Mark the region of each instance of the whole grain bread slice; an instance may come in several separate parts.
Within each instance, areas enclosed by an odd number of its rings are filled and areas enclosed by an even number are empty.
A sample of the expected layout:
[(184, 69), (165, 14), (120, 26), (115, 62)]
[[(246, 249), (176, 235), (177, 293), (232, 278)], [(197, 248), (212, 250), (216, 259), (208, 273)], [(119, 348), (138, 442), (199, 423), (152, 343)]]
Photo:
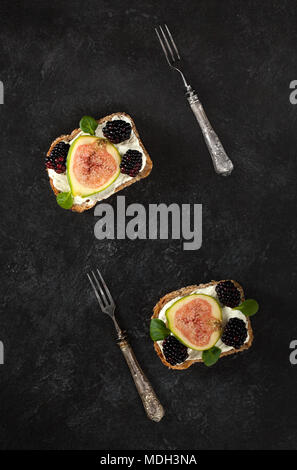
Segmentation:
[[(114, 192), (115, 193), (136, 182), (148, 176), (152, 170), (153, 164), (151, 159), (140, 138), (136, 127), (134, 121), (131, 116), (123, 112), (117, 112), (97, 120), (98, 124), (102, 124), (108, 121), (112, 120), (113, 117), (118, 116), (126, 116), (131, 122), (132, 129), (138, 140), (144, 154), (146, 158), (146, 165), (138, 175), (125, 182), (117, 187)], [(69, 142), (78, 135), (81, 130), (80, 128), (73, 130), (69, 135), (62, 135), (54, 140), (51, 145), (47, 153), (48, 157), (49, 155), (58, 142), (62, 141)], [(74, 204), (71, 209), (73, 211), (82, 213), (86, 210), (90, 209), (100, 201), (92, 201), (92, 203)], [(59, 192), (55, 187), (52, 178), (49, 177), (51, 188), (56, 196)]]
[[(205, 284), (193, 285), (185, 287), (167, 294), (161, 298), (154, 308), (152, 318), (158, 318), (161, 310), (167, 302), (177, 297), (189, 295), (196, 290), (216, 284), (222, 281), (212, 281)], [(193, 364), (199, 362), (203, 362), (202, 359), (191, 360), (187, 360), (183, 363), (178, 365), (173, 366), (167, 362), (157, 342), (154, 342), (154, 348), (161, 361), (165, 365), (169, 368), (179, 370), (183, 370), (189, 368)], [(221, 357), (237, 353), (250, 348), (253, 341), (253, 333), (251, 323), (249, 318), (247, 318), (248, 324), (248, 328), (249, 340), (239, 349), (233, 349), (229, 351), (221, 353)], [(233, 282), (239, 290), (241, 295), (241, 301), (244, 302), (244, 292), (242, 286), (237, 282), (233, 280)]]

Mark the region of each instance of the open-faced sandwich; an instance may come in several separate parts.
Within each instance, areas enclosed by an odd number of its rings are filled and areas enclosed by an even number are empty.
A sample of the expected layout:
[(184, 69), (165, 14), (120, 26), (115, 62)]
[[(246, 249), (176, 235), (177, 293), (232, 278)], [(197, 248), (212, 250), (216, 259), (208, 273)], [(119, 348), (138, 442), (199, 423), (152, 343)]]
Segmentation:
[(173, 369), (186, 369), (196, 362), (204, 362), (206, 366), (211, 366), (221, 357), (236, 353), (249, 348), (253, 340), (253, 334), (250, 317), (258, 311), (258, 303), (252, 299), (245, 300), (242, 287), (236, 281), (226, 280), (224, 281), (213, 281), (209, 283), (185, 287), (170, 293), (161, 298), (154, 308), (154, 312), (150, 324), (150, 334), (154, 343), (154, 347), (163, 364)]
[(149, 175), (152, 168), (152, 162), (140, 139), (133, 120), (129, 115), (122, 112), (112, 114), (101, 119), (96, 120), (89, 116), (84, 116), (80, 122), (80, 128), (73, 131), (68, 135), (62, 135), (53, 141), (46, 156), (46, 167), (52, 188), (56, 196), (58, 204), (65, 209), (70, 209), (77, 212), (82, 212), (93, 207), (99, 201), (105, 199), (120, 190)]

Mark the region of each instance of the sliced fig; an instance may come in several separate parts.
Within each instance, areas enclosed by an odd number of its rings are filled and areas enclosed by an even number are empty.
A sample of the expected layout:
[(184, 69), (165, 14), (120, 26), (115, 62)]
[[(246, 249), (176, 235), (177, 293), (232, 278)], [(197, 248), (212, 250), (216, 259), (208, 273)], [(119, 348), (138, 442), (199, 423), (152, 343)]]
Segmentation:
[(94, 136), (80, 136), (71, 144), (67, 158), (67, 176), (71, 191), (73, 196), (77, 196), (86, 197), (104, 190), (116, 180), (120, 173), (120, 166), (121, 158), (117, 148), (105, 139)]
[(216, 299), (208, 295), (202, 294), (192, 294), (178, 300), (170, 307), (166, 311), (166, 316), (169, 328), (177, 339), (189, 348), (201, 351), (209, 349), (216, 344), (221, 335), (222, 329), (222, 311), (220, 306)]

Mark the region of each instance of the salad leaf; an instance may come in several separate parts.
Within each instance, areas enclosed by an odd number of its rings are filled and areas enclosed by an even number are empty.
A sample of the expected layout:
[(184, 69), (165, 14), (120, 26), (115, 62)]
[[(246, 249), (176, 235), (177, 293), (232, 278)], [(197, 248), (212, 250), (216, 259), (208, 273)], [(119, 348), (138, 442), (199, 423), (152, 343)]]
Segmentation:
[(88, 133), (92, 135), (94, 135), (98, 125), (97, 121), (92, 117), (90, 116), (83, 116), (80, 121), (79, 125), (81, 130), (86, 133)]
[(243, 302), (237, 307), (236, 306), (235, 310), (240, 310), (246, 317), (254, 315), (258, 312), (259, 306), (259, 305), (257, 301), (253, 299), (248, 299)]
[(153, 341), (159, 341), (164, 339), (168, 336), (169, 336), (171, 332), (170, 331), (166, 326), (166, 325), (162, 320), (158, 319), (152, 319), (150, 323), (150, 336)]
[(221, 349), (215, 346), (213, 346), (213, 347), (207, 350), (204, 350), (202, 354), (202, 358), (205, 365), (209, 367), (213, 365), (217, 362), (219, 358), (221, 353)]
[(72, 207), (73, 203), (73, 197), (71, 193), (72, 192), (62, 192), (57, 195), (56, 199), (59, 206), (65, 209), (69, 209)]

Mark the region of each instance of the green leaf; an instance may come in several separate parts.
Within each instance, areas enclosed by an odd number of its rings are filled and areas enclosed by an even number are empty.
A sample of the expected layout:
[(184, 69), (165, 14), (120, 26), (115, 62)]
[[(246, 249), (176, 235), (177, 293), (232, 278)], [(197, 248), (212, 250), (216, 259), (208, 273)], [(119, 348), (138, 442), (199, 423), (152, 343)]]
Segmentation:
[(59, 206), (65, 209), (69, 209), (72, 207), (73, 203), (73, 197), (71, 193), (72, 192), (62, 192), (57, 195), (56, 199)]
[(80, 121), (79, 125), (81, 130), (86, 133), (88, 133), (92, 135), (95, 135), (95, 132), (97, 128), (98, 124), (96, 120), (90, 116), (83, 116)]
[(213, 346), (213, 347), (207, 350), (204, 350), (202, 354), (202, 358), (205, 365), (209, 367), (210, 366), (214, 365), (218, 360), (220, 356), (221, 352), (221, 349), (215, 346)]
[(164, 339), (168, 336), (169, 336), (171, 332), (170, 331), (162, 320), (158, 319), (152, 319), (150, 323), (150, 335), (152, 340), (155, 341), (159, 341)]
[(248, 317), (249, 316), (255, 315), (258, 311), (259, 307), (259, 305), (257, 301), (253, 299), (247, 299), (237, 307), (233, 309), (235, 310), (239, 310), (245, 315)]

